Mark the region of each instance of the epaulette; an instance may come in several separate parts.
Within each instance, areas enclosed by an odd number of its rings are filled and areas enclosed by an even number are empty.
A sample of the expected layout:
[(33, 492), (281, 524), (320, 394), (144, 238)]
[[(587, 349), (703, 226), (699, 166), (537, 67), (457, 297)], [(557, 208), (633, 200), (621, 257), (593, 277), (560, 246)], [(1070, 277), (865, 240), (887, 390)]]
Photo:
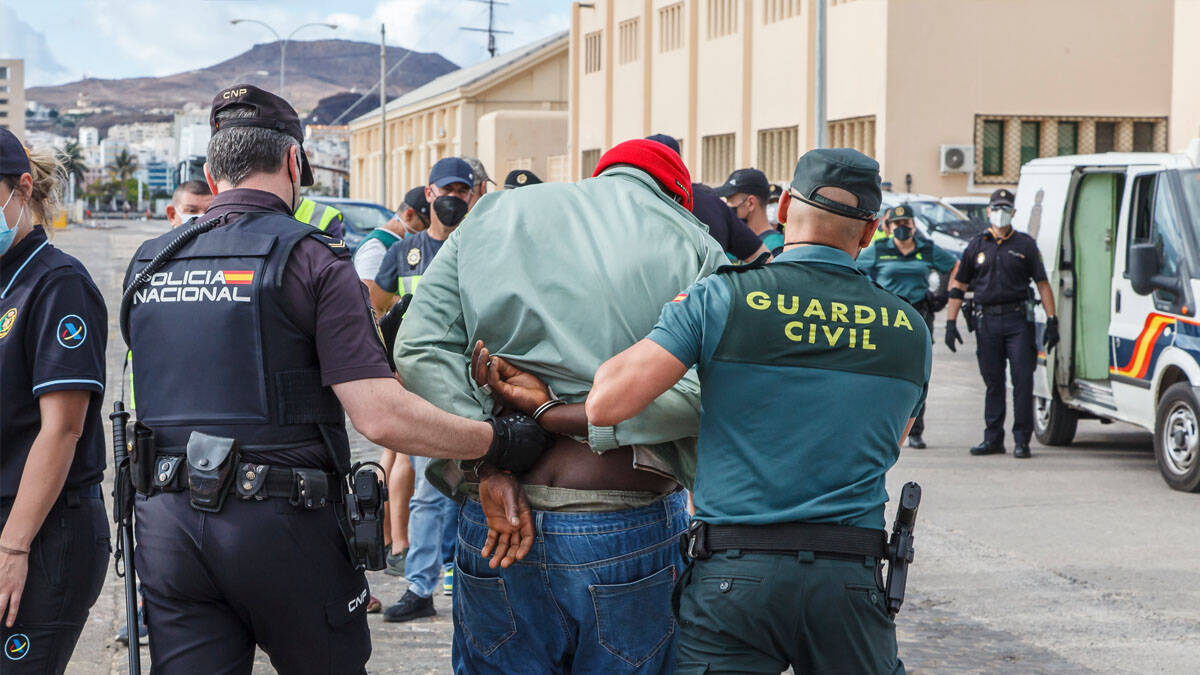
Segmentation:
[(764, 253), (750, 263), (738, 265), (722, 265), (715, 270), (713, 274), (740, 273), (765, 267), (771, 257), (769, 253)]
[(322, 231), (312, 227), (309, 235), (329, 248), (332, 252), (341, 257), (350, 257), (350, 251), (348, 246), (345, 241), (339, 238), (331, 236)]

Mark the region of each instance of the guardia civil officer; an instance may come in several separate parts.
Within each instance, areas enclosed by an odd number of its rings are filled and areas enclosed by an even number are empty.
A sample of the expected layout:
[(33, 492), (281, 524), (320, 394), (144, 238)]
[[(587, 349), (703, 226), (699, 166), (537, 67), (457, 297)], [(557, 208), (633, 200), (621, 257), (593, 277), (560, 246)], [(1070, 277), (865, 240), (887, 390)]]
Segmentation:
[[(200, 222), (143, 243), (129, 265), (121, 325), (132, 350), (138, 385), (138, 423), (134, 426), (137, 550), (154, 670), (166, 673), (250, 673), (256, 643), (282, 673), (363, 673), (371, 650), (365, 614), (369, 593), (362, 565), (383, 565), (381, 504), (365, 505), (342, 485), (350, 466), (345, 416), (372, 442), (406, 453), (445, 457), (500, 455), (518, 472), (546, 446), (527, 417), (501, 417), (484, 424), (446, 414), (405, 390), (391, 374), (366, 298), (344, 243), (292, 218), (301, 186), (313, 182), (296, 113), (284, 99), (247, 84), (220, 91), (213, 100), (205, 177), (216, 197)], [(367, 505), (374, 510), (378, 536), (344, 537)]]
[(1032, 315), (1030, 281), (1036, 284), (1047, 318), (1042, 344), (1047, 352), (1059, 342), (1058, 327), (1053, 296), (1036, 242), (1030, 235), (1013, 230), (1014, 196), (1010, 190), (1000, 189), (991, 194), (988, 209), (990, 228), (969, 241), (955, 277), (950, 283), (945, 340), (952, 352), (962, 340), (956, 322), (966, 288), (973, 288), (977, 314), (976, 331), (978, 365), (986, 386), (985, 413), (986, 432), (983, 442), (969, 449), (972, 455), (1004, 454), (1005, 364), (1007, 360), (1013, 387), (1013, 422), (1014, 458), (1031, 457), (1029, 443), (1033, 428), (1032, 384), (1038, 349)]
[(513, 170), (508, 173), (504, 180), (504, 189), (514, 189), (530, 185), (539, 184), (543, 182), (538, 176), (531, 171), (527, 170)]
[(796, 672), (901, 673), (893, 620), (886, 608), (877, 566), (884, 552), (885, 477), (926, 395), (932, 345), (923, 319), (907, 302), (875, 285), (855, 265), (855, 258), (872, 240), (881, 199), (878, 163), (852, 149), (817, 149), (801, 157), (778, 212), (789, 236), (784, 252), (771, 263), (726, 268), (688, 288), (664, 308), (656, 328), (644, 339), (599, 367), (585, 407), (589, 424), (607, 426), (633, 417), (696, 364), (702, 384), (694, 524), (688, 546), (694, 561), (678, 582), (677, 672), (779, 672), (791, 666)]
[(3, 646), (0, 673), (63, 673), (87, 618), (102, 588), (109, 550), (109, 531), (99, 483), (105, 466), (105, 439), (100, 412), (104, 389), (107, 312), (101, 295), (83, 265), (48, 242), (45, 226), (50, 221), (61, 169), (52, 154), (37, 151), (28, 153), (12, 132), (0, 127), (0, 378), (0, 611)]
[[(874, 240), (857, 259), (857, 266), (883, 287), (909, 302), (921, 315), (932, 334), (933, 318), (939, 303), (929, 289), (929, 278), (932, 271), (949, 273), (958, 260), (954, 255), (937, 246), (927, 238), (917, 237), (911, 206), (903, 204), (887, 210), (884, 215), (885, 227), (890, 237)], [(908, 438), (909, 447), (920, 449), (927, 447), (923, 439), (925, 408), (918, 413)]]

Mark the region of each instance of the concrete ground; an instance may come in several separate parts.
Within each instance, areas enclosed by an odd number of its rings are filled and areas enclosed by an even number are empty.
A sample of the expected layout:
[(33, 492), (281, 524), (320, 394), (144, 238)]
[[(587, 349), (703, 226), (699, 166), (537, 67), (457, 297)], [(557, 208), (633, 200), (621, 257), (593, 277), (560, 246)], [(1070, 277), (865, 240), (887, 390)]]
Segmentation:
[[(1200, 496), (1171, 491), (1157, 474), (1149, 434), (1129, 426), (1082, 422), (1074, 445), (1062, 449), (1033, 446), (1034, 458), (1018, 461), (1008, 455), (972, 458), (965, 449), (982, 439), (982, 389), (974, 361), (971, 335), (956, 355), (936, 344), (925, 450), (906, 450), (888, 480), (892, 496), (906, 480), (919, 481), (924, 492), (916, 533), (917, 559), (910, 571), (908, 598), (897, 620), (901, 657), (913, 673), (1149, 673), (1195, 673), (1200, 657)], [(163, 221), (107, 223), (108, 229), (71, 228), (57, 233), (54, 242), (86, 263), (110, 305), (108, 400), (119, 394), (123, 352), (116, 321), (121, 279), (131, 254), (142, 240), (166, 230)], [(401, 625), (383, 623), (377, 614), (370, 617), (374, 650), (370, 673), (448, 673), (451, 631), (449, 598), (436, 596), (438, 616)], [(75, 651), (68, 673), (125, 673), (126, 650), (111, 640), (124, 621), (121, 581), (112, 574)], [(372, 572), (372, 593), (390, 604), (403, 592), (403, 581)], [(365, 456), (376, 452), (359, 437), (355, 451)], [(273, 672), (262, 654), (254, 672)], [(143, 647), (143, 665), (148, 666), (148, 651)]]

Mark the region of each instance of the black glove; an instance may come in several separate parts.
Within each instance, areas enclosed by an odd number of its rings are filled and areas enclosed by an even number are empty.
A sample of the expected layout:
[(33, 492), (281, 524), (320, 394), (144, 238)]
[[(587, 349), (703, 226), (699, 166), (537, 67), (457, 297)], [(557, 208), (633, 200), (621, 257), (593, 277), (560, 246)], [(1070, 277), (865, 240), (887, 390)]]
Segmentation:
[(961, 345), (963, 341), (956, 324), (956, 320), (952, 319), (947, 319), (945, 333), (945, 343), (951, 352), (956, 352), (956, 342)]
[(523, 473), (533, 466), (543, 453), (551, 447), (554, 437), (529, 416), (517, 413), (494, 418), (489, 420), (494, 432), (493, 440), (482, 460), (498, 468), (517, 474)]
[(1044, 350), (1048, 353), (1052, 348), (1058, 344), (1060, 339), (1058, 325), (1058, 321), (1057, 317), (1048, 317), (1046, 323), (1043, 333), (1043, 340)]
[(394, 304), (384, 316), (378, 322), (380, 332), (383, 338), (389, 364), (394, 372), (396, 371), (393, 352), (396, 339), (403, 317), (412, 299), (412, 294), (405, 294), (398, 302)]

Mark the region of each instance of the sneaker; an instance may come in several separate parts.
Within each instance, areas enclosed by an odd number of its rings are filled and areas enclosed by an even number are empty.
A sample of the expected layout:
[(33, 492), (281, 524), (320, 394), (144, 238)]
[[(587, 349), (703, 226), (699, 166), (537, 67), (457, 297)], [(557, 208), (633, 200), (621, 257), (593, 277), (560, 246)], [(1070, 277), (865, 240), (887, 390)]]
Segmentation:
[(417, 595), (411, 590), (407, 590), (395, 605), (389, 607), (383, 612), (385, 622), (405, 622), (420, 618), (429, 617), (436, 615), (432, 597), (422, 597)]
[(381, 613), (382, 611), (382, 604), (380, 600), (374, 596), (370, 596), (366, 609), (366, 613), (370, 614)]
[(397, 554), (393, 554), (389, 553), (386, 558), (387, 566), (384, 571), (386, 575), (398, 577), (403, 577), (405, 574), (406, 560), (409, 550), (407, 547)]
[(454, 584), (454, 569), (453, 564), (445, 568), (443, 580), (443, 595), (452, 597)]
[(927, 446), (920, 434), (910, 434), (907, 443), (910, 448), (917, 449), (925, 449)]
[[(148, 645), (148, 630), (144, 621), (144, 615), (140, 604), (139, 603), (138, 622), (139, 624), (138, 629), (139, 633), (138, 642), (139, 645)], [(123, 645), (128, 646), (129, 642), (129, 629), (128, 624), (124, 624), (115, 638), (115, 641)]]

